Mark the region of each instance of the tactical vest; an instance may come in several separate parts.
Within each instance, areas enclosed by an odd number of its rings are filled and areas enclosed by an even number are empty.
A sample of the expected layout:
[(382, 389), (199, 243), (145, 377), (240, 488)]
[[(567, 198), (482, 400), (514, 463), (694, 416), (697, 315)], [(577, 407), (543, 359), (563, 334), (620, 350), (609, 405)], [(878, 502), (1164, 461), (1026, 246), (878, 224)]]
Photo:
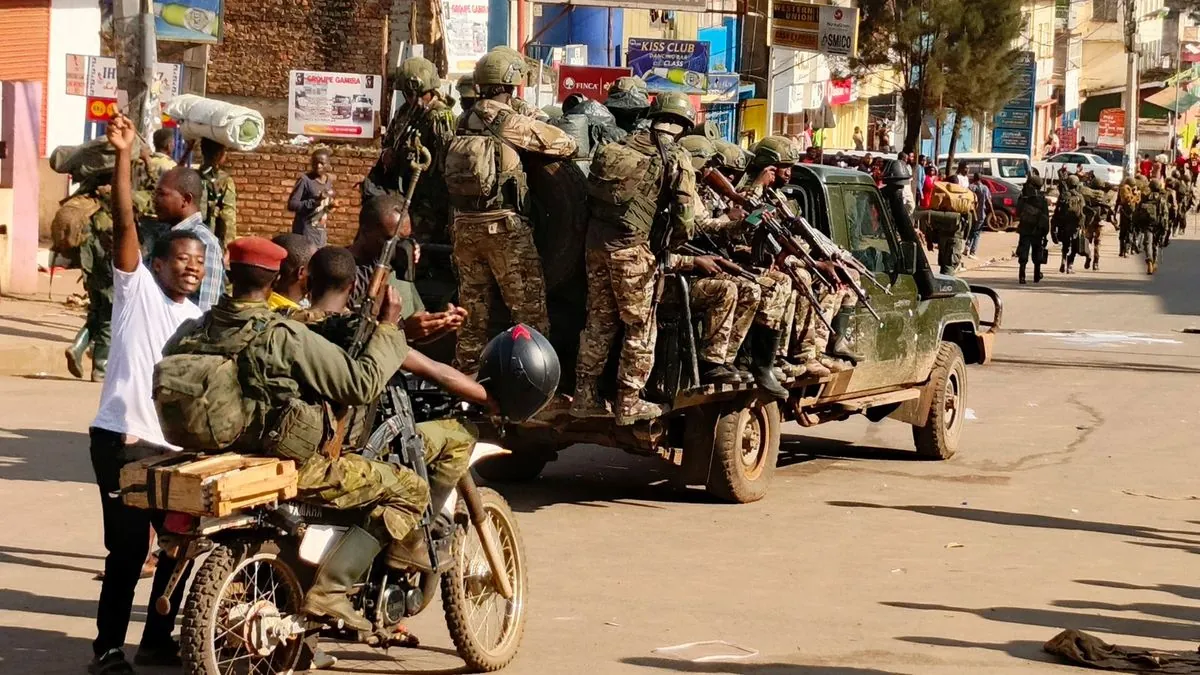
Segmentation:
[(1157, 230), (1163, 228), (1163, 220), (1167, 214), (1167, 206), (1161, 194), (1153, 193), (1142, 199), (1133, 215), (1133, 221), (1134, 227), (1140, 230)]
[[(526, 181), (517, 148), (501, 137), (498, 130), (508, 113), (502, 112), (489, 124), (473, 108), (461, 119), (454, 138), (447, 149), (443, 165), (443, 174), (452, 207), (469, 212), (484, 212), (504, 209), (523, 210), (527, 188)], [(483, 128), (472, 128), (471, 120), (476, 120)]]
[(608, 231), (607, 240), (617, 239), (629, 247), (647, 242), (657, 213), (665, 172), (662, 159), (654, 148), (639, 147), (641, 143), (631, 139), (627, 142), (606, 144), (598, 151), (592, 161), (588, 178), (588, 186), (590, 217), (593, 223)]

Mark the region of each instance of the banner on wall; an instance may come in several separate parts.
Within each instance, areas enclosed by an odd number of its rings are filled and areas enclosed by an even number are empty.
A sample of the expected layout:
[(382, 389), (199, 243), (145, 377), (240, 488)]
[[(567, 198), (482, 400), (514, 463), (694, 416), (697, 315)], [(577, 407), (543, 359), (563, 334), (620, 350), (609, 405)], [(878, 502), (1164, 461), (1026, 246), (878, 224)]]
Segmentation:
[(380, 106), (383, 79), (379, 75), (292, 70), (289, 77), (288, 118), (288, 133), (337, 138), (373, 138), (375, 134), (375, 118)]
[(1121, 108), (1109, 108), (1101, 111), (1099, 116), (1097, 146), (1108, 148), (1124, 148), (1125, 123), (1126, 111)]
[(475, 64), (488, 50), (488, 28), (489, 6), (488, 0), (443, 0), (442, 5), (445, 25), (446, 45), (449, 71), (453, 74), (465, 74), (473, 72)]
[[(70, 95), (86, 97), (85, 110), (85, 119), (90, 122), (106, 122), (112, 119), (118, 110), (120, 100), (125, 99), (125, 94), (118, 89), (116, 73), (117, 69), (116, 59), (109, 57), (67, 54), (66, 93)], [(154, 84), (160, 104), (164, 107), (181, 91), (183, 70), (181, 64), (156, 63)], [(164, 115), (163, 122), (164, 126), (173, 126)]]
[(588, 98), (602, 103), (606, 101), (609, 88), (618, 78), (632, 74), (629, 68), (590, 66), (574, 66), (564, 65), (559, 67), (558, 86), (558, 100), (561, 101), (573, 94), (581, 94)]
[(160, 1), (156, 0), (153, 4), (156, 38), (161, 41), (170, 41), (200, 44), (215, 44), (220, 42), (222, 36), (224, 1), (220, 0), (172, 0)]
[(647, 38), (630, 38), (627, 47), (626, 63), (635, 75), (639, 76), (646, 82), (648, 90), (654, 93), (677, 92), (688, 94), (705, 94), (708, 90), (709, 42)]
[(857, 51), (859, 12), (858, 8), (822, 5), (796, 0), (776, 0), (771, 4), (770, 41), (771, 46), (823, 53), (828, 55), (853, 56)]

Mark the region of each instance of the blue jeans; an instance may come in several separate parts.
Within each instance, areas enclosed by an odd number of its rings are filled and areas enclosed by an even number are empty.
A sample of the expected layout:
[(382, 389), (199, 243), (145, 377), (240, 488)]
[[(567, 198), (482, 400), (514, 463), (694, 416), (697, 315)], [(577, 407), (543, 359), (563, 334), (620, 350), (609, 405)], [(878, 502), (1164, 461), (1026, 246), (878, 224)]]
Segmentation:
[(982, 232), (982, 228), (979, 228), (972, 231), (968, 239), (968, 253), (974, 256), (977, 252), (981, 237)]

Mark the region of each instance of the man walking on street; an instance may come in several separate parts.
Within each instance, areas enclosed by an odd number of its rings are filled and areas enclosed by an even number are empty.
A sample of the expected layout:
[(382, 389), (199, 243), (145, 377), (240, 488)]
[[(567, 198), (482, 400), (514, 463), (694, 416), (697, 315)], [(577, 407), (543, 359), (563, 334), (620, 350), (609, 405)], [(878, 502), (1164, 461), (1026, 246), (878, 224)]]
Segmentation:
[(987, 185), (983, 182), (979, 173), (975, 173), (972, 177), (969, 188), (975, 196), (975, 210), (972, 228), (967, 244), (967, 257), (974, 259), (976, 258), (983, 228), (993, 214), (992, 195)]
[(1034, 283), (1039, 283), (1043, 277), (1041, 267), (1046, 257), (1046, 238), (1050, 231), (1049, 205), (1042, 190), (1043, 182), (1039, 176), (1030, 176), (1023, 187), (1018, 203), (1019, 224), (1018, 228), (1019, 238), (1017, 252), (1019, 266), (1019, 284), (1026, 284), (1026, 266), (1031, 256), (1034, 264)]

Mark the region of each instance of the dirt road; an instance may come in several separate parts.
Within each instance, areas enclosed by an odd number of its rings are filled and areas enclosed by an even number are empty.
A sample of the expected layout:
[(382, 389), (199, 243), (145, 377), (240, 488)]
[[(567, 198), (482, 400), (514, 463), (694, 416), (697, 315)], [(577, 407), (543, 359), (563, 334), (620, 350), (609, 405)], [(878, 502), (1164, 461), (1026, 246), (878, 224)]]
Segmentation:
[[(913, 462), (909, 430), (897, 423), (859, 420), (804, 431), (791, 427), (769, 498), (747, 506), (720, 505), (668, 485), (665, 465), (612, 451), (579, 447), (565, 453), (533, 484), (501, 488), (518, 509), (530, 561), (530, 619), (520, 657), (506, 672), (514, 674), (700, 672), (750, 675), (823, 673), (838, 675), (1083, 672), (1050, 663), (1040, 645), (1063, 627), (1083, 628), (1114, 642), (1188, 650), (1199, 640), (1200, 586), (1193, 572), (1200, 541), (1195, 433), (1200, 394), (1200, 337), (1180, 330), (1200, 326), (1200, 240), (1184, 238), (1171, 245), (1159, 275), (1148, 279), (1136, 261), (1118, 259), (1110, 236), (1103, 270), (1019, 288), (1013, 262), (971, 273), (972, 278), (1000, 289), (1008, 307), (996, 363), (970, 371), (970, 414), (961, 455), (945, 463)], [(97, 500), (87, 456), (86, 427), (94, 411), (98, 387), (76, 381), (0, 379), (0, 568), (0, 673), (80, 673), (88, 657), (101, 548)], [(335, 672), (452, 672), (458, 664), (436, 607), (410, 625), (427, 647), (383, 654), (330, 644), (340, 661)], [(758, 655), (739, 663), (692, 663), (653, 653), (658, 648), (705, 640), (726, 640)]]

